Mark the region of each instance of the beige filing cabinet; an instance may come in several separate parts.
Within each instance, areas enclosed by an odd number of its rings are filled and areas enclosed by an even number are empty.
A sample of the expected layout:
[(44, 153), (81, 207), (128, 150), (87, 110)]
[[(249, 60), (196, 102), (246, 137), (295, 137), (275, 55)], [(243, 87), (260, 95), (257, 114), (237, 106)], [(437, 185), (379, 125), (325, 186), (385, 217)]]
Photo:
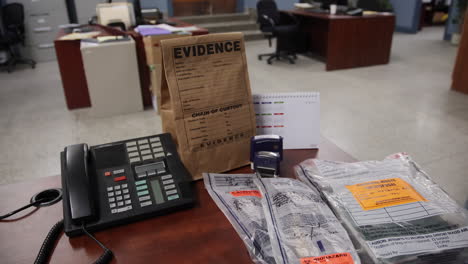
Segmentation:
[(90, 116), (102, 117), (123, 114), (131, 113), (143, 110), (143, 106), (140, 85), (138, 67), (135, 47), (135, 43), (131, 38), (126, 40), (102, 43), (81, 42), (81, 51), (91, 102)]

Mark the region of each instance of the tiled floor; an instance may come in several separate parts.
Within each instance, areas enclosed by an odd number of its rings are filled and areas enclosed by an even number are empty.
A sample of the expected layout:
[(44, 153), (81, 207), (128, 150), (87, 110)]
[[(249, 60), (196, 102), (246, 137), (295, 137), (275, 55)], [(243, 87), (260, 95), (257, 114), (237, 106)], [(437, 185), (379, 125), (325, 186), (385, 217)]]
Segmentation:
[[(253, 92), (319, 91), (321, 95), (321, 133), (347, 152), (361, 160), (383, 158), (387, 155), (399, 151), (406, 151), (448, 192), (462, 205), (468, 197), (468, 115), (468, 96), (450, 91), (451, 74), (457, 49), (442, 40), (443, 28), (426, 28), (418, 35), (395, 34), (391, 61), (389, 65), (328, 72), (324, 72), (324, 63), (301, 56), (294, 66), (281, 61), (270, 65), (256, 59), (256, 54), (268, 52), (267, 41), (247, 42), (247, 52), (250, 81)], [(90, 118), (84, 110), (69, 112), (66, 108), (56, 62), (40, 63), (35, 70), (27, 69), (17, 71), (11, 74), (0, 73), (0, 146), (0, 183), (7, 183), (59, 173), (59, 152), (68, 144), (83, 142), (94, 144), (161, 132), (161, 120), (153, 111), (107, 118)]]

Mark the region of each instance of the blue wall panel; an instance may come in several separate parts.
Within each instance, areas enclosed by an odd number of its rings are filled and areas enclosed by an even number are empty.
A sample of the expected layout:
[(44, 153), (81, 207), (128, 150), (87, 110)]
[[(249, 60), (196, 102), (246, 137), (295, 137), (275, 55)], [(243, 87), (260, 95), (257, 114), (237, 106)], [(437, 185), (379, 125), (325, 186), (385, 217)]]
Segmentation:
[(396, 31), (410, 33), (417, 33), (419, 28), (419, 24), (421, 12), (422, 0), (390, 0), (393, 6), (396, 17)]

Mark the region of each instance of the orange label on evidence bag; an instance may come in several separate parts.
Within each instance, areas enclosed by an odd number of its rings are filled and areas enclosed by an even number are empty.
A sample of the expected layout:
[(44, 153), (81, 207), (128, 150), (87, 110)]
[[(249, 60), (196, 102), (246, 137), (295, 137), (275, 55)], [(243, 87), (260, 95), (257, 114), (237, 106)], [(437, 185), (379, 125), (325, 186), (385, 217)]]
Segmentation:
[(301, 258), (300, 260), (300, 264), (354, 264), (354, 262), (350, 253), (334, 253), (336, 254), (331, 254), (317, 257), (313, 257)]
[(256, 190), (239, 190), (241, 191), (236, 191), (230, 192), (233, 196), (237, 197), (244, 196), (251, 196), (262, 197), (260, 191)]
[(350, 191), (361, 206), (363, 210), (371, 210), (391, 206), (421, 201), (428, 201), (423, 197), (408, 183), (400, 178), (389, 178), (391, 179), (386, 179), (366, 182), (352, 185), (345, 186)]

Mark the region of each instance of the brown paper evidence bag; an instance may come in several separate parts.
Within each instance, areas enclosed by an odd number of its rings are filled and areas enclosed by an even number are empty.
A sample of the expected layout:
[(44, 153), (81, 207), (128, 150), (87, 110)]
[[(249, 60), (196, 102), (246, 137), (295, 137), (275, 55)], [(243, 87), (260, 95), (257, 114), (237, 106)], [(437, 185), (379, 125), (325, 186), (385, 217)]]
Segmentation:
[(203, 172), (223, 172), (249, 164), (250, 138), (255, 135), (256, 125), (246, 61), (243, 33), (224, 33), (165, 40), (161, 41), (161, 45), (163, 57), (163, 72), (161, 88), (161, 114), (163, 131), (171, 133), (178, 146), (178, 151), (183, 162), (192, 175), (192, 179), (200, 179)]

